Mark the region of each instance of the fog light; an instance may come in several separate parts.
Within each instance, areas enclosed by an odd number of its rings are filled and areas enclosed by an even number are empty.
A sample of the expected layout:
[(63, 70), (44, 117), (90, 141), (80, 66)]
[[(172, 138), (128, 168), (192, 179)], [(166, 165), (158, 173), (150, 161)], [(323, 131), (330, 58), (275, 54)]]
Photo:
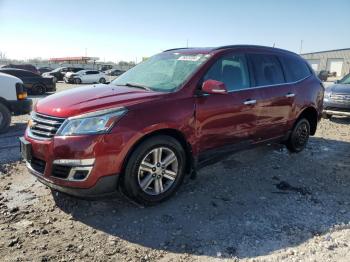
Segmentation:
[(87, 176), (89, 172), (88, 170), (77, 170), (73, 176), (73, 179), (76, 180), (84, 180)]

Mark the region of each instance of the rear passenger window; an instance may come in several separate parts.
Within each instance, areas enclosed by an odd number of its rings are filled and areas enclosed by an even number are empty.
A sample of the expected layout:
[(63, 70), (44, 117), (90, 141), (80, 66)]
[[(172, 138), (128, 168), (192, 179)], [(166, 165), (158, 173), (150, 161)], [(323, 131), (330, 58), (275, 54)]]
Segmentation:
[(285, 56), (281, 56), (280, 59), (283, 65), (287, 82), (295, 82), (303, 79), (311, 75), (311, 72), (305, 61), (299, 58), (295, 57)]
[(97, 74), (100, 72), (96, 71), (87, 71), (86, 74), (89, 75)]
[(209, 80), (215, 80), (220, 81), (224, 83), (228, 91), (238, 90), (245, 89), (250, 87), (250, 81), (248, 72), (246, 59), (244, 55), (230, 55), (222, 58), (216, 61), (208, 71), (205, 75), (203, 79), (204, 81)]
[(279, 61), (276, 56), (271, 55), (259, 54), (251, 54), (249, 56), (252, 63), (255, 78), (255, 82), (256, 86), (275, 85), (284, 83), (285, 81), (282, 69)]

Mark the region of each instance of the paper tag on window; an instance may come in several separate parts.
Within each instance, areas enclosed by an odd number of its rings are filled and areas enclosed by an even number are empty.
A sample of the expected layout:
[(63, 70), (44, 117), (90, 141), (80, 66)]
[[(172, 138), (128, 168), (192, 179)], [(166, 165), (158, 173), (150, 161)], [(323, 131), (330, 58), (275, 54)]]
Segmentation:
[(194, 56), (181, 56), (176, 60), (185, 61), (196, 61), (200, 60), (202, 56), (201, 55), (198, 55)]

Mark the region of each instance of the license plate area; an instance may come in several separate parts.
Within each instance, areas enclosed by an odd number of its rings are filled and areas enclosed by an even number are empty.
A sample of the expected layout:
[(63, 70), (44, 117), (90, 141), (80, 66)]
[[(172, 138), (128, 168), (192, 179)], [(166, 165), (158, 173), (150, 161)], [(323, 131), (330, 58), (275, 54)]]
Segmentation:
[(22, 158), (26, 161), (30, 162), (32, 158), (32, 146), (30, 142), (24, 139), (24, 137), (21, 137), (19, 138), (20, 142), (20, 150)]

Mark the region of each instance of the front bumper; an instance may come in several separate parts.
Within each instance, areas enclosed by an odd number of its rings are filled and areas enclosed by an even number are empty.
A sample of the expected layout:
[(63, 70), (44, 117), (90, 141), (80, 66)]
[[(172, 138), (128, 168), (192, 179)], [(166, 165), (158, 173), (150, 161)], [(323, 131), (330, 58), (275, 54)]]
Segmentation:
[(112, 134), (83, 136), (61, 137), (57, 136), (47, 140), (40, 140), (30, 137), (27, 129), (24, 139), (31, 143), (31, 159), (27, 162), (27, 166), (30, 172), (34, 175), (43, 183), (50, 187), (62, 192), (72, 195), (85, 197), (109, 194), (117, 190), (119, 177), (122, 170), (123, 161), (126, 151), (120, 135)]
[(350, 101), (344, 101), (338, 102), (332, 101), (327, 99), (327, 100), (324, 101), (324, 106), (323, 115), (331, 115), (346, 116), (350, 116)]
[(69, 77), (71, 78), (64, 77), (64, 82), (69, 83), (74, 83), (74, 78)]
[(30, 99), (25, 99), (23, 100), (18, 100), (8, 101), (8, 103), (11, 113), (12, 111), (14, 115), (18, 115), (27, 114), (31, 112), (32, 108), (32, 100)]
[(30, 173), (36, 177), (40, 182), (49, 187), (53, 189), (73, 196), (85, 198), (91, 198), (100, 197), (112, 194), (116, 192), (117, 188), (118, 181), (119, 175), (114, 175), (102, 177), (97, 181), (95, 185), (89, 188), (79, 188), (75, 187), (63, 186), (56, 184), (46, 178), (39, 172), (33, 169), (29, 162), (25, 162)]

